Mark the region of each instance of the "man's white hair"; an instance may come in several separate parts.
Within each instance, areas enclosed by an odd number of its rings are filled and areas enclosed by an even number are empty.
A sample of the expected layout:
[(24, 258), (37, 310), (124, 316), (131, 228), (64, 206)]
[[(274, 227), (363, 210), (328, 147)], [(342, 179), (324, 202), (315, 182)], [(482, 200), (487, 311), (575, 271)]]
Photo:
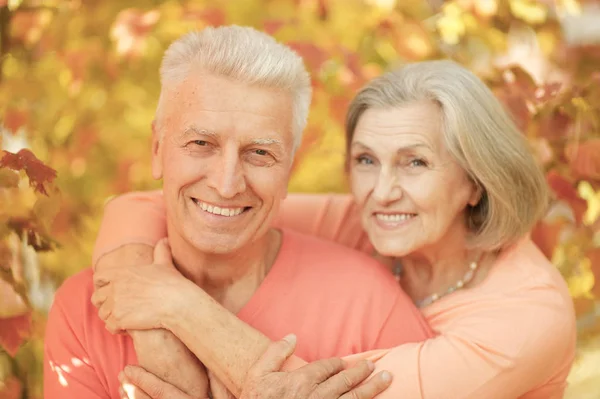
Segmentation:
[[(184, 35), (169, 46), (163, 58), (160, 70), (162, 91), (168, 86), (180, 82), (191, 73), (202, 71), (257, 86), (287, 91), (291, 94), (293, 101), (293, 122), (294, 152), (300, 144), (307, 121), (312, 92), (310, 76), (305, 67), (302, 58), (290, 48), (278, 42), (269, 35), (249, 27), (231, 26), (210, 27)], [(161, 92), (157, 110), (157, 122), (160, 124), (163, 95)]]

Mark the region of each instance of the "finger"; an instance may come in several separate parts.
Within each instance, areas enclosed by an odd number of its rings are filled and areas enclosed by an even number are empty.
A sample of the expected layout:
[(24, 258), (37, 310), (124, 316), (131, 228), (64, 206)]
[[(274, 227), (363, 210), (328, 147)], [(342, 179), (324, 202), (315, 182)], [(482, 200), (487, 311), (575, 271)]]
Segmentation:
[(365, 383), (357, 387), (343, 395), (338, 399), (371, 399), (387, 389), (392, 382), (392, 375), (387, 371), (383, 371), (378, 373), (372, 378)]
[(106, 300), (108, 296), (108, 287), (103, 287), (95, 290), (91, 297), (91, 301), (93, 305), (97, 308), (101, 306)]
[(345, 366), (345, 362), (341, 359), (337, 358), (331, 358), (327, 359), (324, 359), (312, 362), (292, 372), (294, 375), (302, 374), (305, 379), (315, 384), (320, 384), (344, 370)]
[(121, 372), (118, 377), (120, 383), (119, 390), (120, 399), (152, 399), (147, 395), (131, 383), (124, 374), (125, 373)]
[(296, 337), (293, 333), (278, 341), (274, 342), (270, 344), (263, 354), (252, 367), (249, 371), (250, 376), (259, 377), (272, 372), (279, 371), (285, 362), (294, 352), (296, 345)]
[(210, 390), (212, 394), (212, 399), (236, 399), (225, 386), (213, 373), (209, 371), (208, 375), (210, 386)]
[(358, 386), (361, 383), (370, 375), (374, 369), (373, 363), (365, 360), (352, 367), (345, 370), (342, 369), (338, 372), (330, 374), (331, 377), (319, 385), (315, 392), (321, 394), (315, 396), (319, 397), (327, 398), (332, 397), (336, 398)]
[(154, 249), (154, 255), (153, 259), (155, 264), (172, 264), (172, 259), (171, 250), (167, 238), (159, 240)]
[(110, 269), (102, 269), (104, 270), (95, 271), (93, 274), (93, 280), (94, 286), (95, 288), (99, 288), (104, 286), (110, 283), (111, 279)]
[(134, 385), (145, 393), (152, 399), (191, 399), (191, 397), (172, 385), (167, 383), (141, 367), (135, 366), (127, 366), (124, 371), (126, 378)]

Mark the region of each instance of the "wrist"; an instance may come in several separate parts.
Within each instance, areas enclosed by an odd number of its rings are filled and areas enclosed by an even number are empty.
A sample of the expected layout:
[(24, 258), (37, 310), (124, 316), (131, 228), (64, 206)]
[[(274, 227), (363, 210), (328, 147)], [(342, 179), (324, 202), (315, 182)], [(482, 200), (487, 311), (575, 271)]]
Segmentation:
[(172, 332), (174, 335), (178, 336), (180, 331), (185, 327), (185, 322), (190, 320), (193, 315), (198, 313), (201, 308), (201, 293), (204, 293), (196, 284), (189, 280), (182, 278), (181, 283), (176, 285), (172, 296), (172, 300), (166, 301), (167, 306), (161, 318), (161, 327)]

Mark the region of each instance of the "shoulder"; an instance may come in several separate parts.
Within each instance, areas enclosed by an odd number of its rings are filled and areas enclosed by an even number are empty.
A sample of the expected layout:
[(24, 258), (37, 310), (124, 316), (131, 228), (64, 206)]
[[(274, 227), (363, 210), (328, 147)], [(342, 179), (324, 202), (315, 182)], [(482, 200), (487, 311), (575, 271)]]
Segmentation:
[(89, 304), (91, 305), (90, 299), (93, 292), (93, 273), (92, 269), (88, 267), (66, 279), (55, 293), (53, 304), (53, 307), (58, 306), (72, 310), (75, 309), (79, 310)]
[(570, 363), (574, 356), (576, 337), (575, 315), (573, 305), (564, 280), (556, 269), (531, 242), (525, 241), (500, 256), (488, 278), (478, 287), (457, 294), (455, 298), (426, 310), (427, 316), (434, 328), (445, 334), (459, 336), (480, 348), (502, 358), (502, 362), (512, 368), (531, 369), (538, 367), (552, 373)]
[(66, 279), (56, 292), (54, 298), (49, 314), (48, 323), (48, 330), (58, 331), (67, 328), (70, 333), (78, 335), (83, 333), (85, 329), (85, 324), (95, 315), (93, 306), (91, 303), (91, 296), (93, 292), (93, 281), (91, 268), (87, 268)]

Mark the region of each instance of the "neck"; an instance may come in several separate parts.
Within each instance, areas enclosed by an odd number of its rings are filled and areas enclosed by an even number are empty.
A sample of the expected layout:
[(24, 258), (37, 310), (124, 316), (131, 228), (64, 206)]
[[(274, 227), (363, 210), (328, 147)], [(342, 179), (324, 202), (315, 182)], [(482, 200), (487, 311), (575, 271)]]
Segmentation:
[(183, 275), (200, 287), (208, 294), (229, 310), (235, 313), (239, 311), (260, 285), (269, 271), (276, 258), (281, 241), (281, 234), (277, 230), (271, 229), (261, 238), (232, 253), (222, 254), (208, 253), (200, 251), (184, 239), (175, 238), (176, 234), (169, 234), (170, 242), (176, 267)]
[(479, 253), (467, 250), (466, 231), (460, 232), (453, 231), (439, 241), (437, 245), (423, 248), (399, 259), (402, 264), (402, 277), (401, 282), (404, 289), (413, 300), (418, 301), (434, 294), (439, 294), (453, 286), (464, 277), (468, 270), (471, 262), (479, 260)]

